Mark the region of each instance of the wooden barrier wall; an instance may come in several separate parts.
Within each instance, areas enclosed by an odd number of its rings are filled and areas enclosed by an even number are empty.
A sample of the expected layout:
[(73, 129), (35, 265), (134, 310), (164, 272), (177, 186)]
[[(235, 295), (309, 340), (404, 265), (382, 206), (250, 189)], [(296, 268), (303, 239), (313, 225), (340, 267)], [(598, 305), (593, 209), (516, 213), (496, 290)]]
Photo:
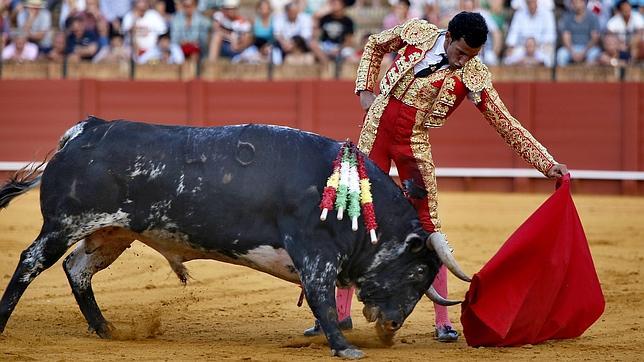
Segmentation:
[[(0, 85), (0, 161), (25, 161), (39, 159), (56, 146), (57, 141), (65, 130), (88, 115), (94, 115), (107, 119), (127, 119), (167, 124), (206, 126), (242, 123), (266, 123), (283, 125), (316, 132), (337, 139), (357, 139), (363, 116), (351, 81), (285, 81), (279, 82), (199, 81), (134, 81), (64, 80), (1, 80)], [(571, 169), (644, 171), (644, 83), (532, 83), (498, 83), (496, 87), (510, 110), (533, 135), (543, 143), (560, 162), (566, 162)], [(471, 104), (463, 103), (442, 129), (431, 130), (434, 159), (438, 167), (475, 167), (524, 168), (528, 166), (511, 151)], [(552, 189), (552, 181), (529, 179), (459, 179), (441, 179), (441, 189), (543, 191)], [(644, 194), (642, 181), (585, 181), (575, 183), (576, 191), (587, 192)]]

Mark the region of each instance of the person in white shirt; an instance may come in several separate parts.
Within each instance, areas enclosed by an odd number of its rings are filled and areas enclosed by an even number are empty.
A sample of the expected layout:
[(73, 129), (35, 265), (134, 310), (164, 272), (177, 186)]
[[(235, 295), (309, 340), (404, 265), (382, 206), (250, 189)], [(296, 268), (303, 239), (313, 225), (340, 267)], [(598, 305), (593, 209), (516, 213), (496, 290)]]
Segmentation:
[(22, 32), (19, 32), (14, 35), (11, 43), (3, 49), (2, 54), (2, 59), (7, 60), (19, 62), (26, 61), (33, 61), (37, 58), (38, 54), (38, 47), (35, 43), (28, 42), (26, 34)]
[[(285, 12), (280, 14), (275, 15), (274, 26), (274, 34), (282, 53), (287, 54), (293, 49), (294, 45), (292, 38), (295, 36), (299, 36), (306, 41), (308, 47), (313, 35), (313, 24), (311, 16), (302, 12), (298, 3), (294, 1), (285, 6)], [(281, 58), (275, 59), (277, 63), (281, 63)]]
[(616, 5), (616, 11), (614, 16), (610, 18), (606, 26), (608, 32), (617, 35), (621, 43), (620, 49), (623, 51), (629, 52), (631, 59), (638, 59), (639, 44), (644, 42), (644, 18), (638, 11), (633, 11), (630, 3), (626, 0), (619, 0)]
[(148, 50), (156, 46), (157, 42), (159, 36), (167, 32), (167, 26), (165, 21), (161, 15), (155, 10), (151, 8), (148, 0), (135, 0), (133, 9), (125, 15), (122, 25), (123, 33), (130, 35), (126, 37), (137, 53), (137, 57), (143, 54)]
[(511, 57), (512, 53), (524, 47), (528, 38), (534, 38), (538, 51), (542, 52), (546, 57), (546, 66), (552, 66), (554, 58), (554, 48), (556, 37), (555, 17), (552, 11), (538, 8), (538, 0), (527, 0), (527, 8), (518, 10), (515, 14), (510, 25), (506, 39), (506, 56)]

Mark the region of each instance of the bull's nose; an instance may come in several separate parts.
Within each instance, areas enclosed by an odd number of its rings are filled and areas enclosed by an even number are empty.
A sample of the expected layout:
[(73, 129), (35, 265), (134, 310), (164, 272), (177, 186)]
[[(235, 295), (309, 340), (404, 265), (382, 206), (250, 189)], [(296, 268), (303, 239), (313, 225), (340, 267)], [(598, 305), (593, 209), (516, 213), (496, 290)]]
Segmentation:
[(402, 325), (403, 324), (396, 321), (391, 320), (385, 322), (385, 329), (386, 329), (391, 332), (394, 332), (398, 330)]

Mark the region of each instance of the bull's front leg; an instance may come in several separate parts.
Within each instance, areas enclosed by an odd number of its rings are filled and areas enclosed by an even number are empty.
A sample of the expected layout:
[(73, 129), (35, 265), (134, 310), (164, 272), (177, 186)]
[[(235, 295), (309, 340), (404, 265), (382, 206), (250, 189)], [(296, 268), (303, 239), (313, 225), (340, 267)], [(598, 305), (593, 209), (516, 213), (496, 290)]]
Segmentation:
[(304, 290), (307, 301), (314, 315), (318, 320), (322, 329), (325, 334), (331, 348), (333, 355), (345, 358), (355, 359), (363, 357), (364, 353), (348, 342), (340, 330), (336, 308), (335, 295), (335, 287), (338, 271), (338, 262), (335, 260), (326, 260), (322, 256), (318, 255), (312, 258), (309, 256), (303, 258), (300, 273), (301, 282)]

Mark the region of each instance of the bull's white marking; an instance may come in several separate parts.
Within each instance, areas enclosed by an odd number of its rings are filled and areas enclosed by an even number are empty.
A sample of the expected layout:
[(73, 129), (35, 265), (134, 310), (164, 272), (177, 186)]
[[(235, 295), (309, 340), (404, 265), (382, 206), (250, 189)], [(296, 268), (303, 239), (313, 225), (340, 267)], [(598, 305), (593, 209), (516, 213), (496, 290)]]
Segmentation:
[[(303, 269), (302, 282), (309, 289), (322, 291), (328, 287), (328, 283), (332, 283), (336, 280), (338, 272), (336, 266), (338, 263), (327, 262), (322, 265), (319, 255), (311, 259), (305, 255), (303, 263)], [(322, 303), (326, 302), (327, 297), (326, 293), (320, 292), (322, 293), (316, 293), (318, 303)]]
[(202, 179), (203, 181), (202, 177), (197, 177), (197, 180), (198, 184), (193, 188), (191, 192), (194, 194), (199, 192), (201, 191)]
[(239, 254), (238, 257), (253, 264), (253, 266), (260, 270), (266, 271), (273, 275), (281, 278), (285, 280), (297, 281), (298, 277), (294, 270), (293, 262), (288, 253), (285, 249), (276, 249), (268, 245), (262, 245), (248, 251), (246, 254)]
[(143, 175), (149, 177), (149, 179), (153, 179), (161, 175), (165, 169), (167, 165), (160, 163), (155, 163), (150, 160), (145, 160), (144, 156), (138, 155), (135, 160), (134, 167), (130, 174), (130, 177), (134, 177)]
[(111, 226), (123, 227), (125, 228), (129, 227), (130, 221), (130, 215), (120, 209), (114, 213), (93, 213), (89, 212), (78, 215), (63, 215), (61, 218), (61, 223), (63, 227), (73, 231), (70, 236), (67, 245), (69, 246), (89, 234), (104, 227)]
[[(69, 272), (70, 276), (76, 285), (83, 290), (87, 289), (89, 287), (92, 273), (89, 271), (91, 263), (94, 258), (93, 254), (87, 254), (85, 251), (86, 247), (85, 245), (86, 241), (82, 240), (72, 253), (68, 262), (70, 266)], [(97, 260), (95, 261), (99, 262), (102, 260)]]
[(165, 222), (170, 220), (165, 216), (172, 203), (172, 200), (162, 200), (156, 202), (151, 205), (149, 211), (149, 215), (147, 219), (149, 221), (156, 220), (160, 220)]
[(25, 258), (22, 263), (28, 268), (25, 274), (24, 273), (20, 281), (26, 282), (30, 282), (42, 271), (44, 258), (43, 255), (43, 249), (48, 239), (40, 238), (35, 241), (26, 254)]
[(184, 180), (184, 174), (182, 173), (179, 179), (179, 182), (176, 191), (177, 195), (181, 194), (184, 190), (185, 189)]
[(222, 178), (222, 182), (223, 184), (227, 184), (231, 182), (232, 178), (233, 178), (231, 173), (225, 173)]
[(66, 145), (72, 140), (82, 133), (85, 125), (85, 122), (81, 122), (66, 131), (59, 141), (59, 150), (63, 148)]
[(384, 244), (383, 248), (376, 254), (371, 264), (367, 270), (368, 272), (373, 270), (382, 264), (395, 259), (399, 257), (405, 250), (407, 246), (407, 242), (394, 242), (390, 243)]

